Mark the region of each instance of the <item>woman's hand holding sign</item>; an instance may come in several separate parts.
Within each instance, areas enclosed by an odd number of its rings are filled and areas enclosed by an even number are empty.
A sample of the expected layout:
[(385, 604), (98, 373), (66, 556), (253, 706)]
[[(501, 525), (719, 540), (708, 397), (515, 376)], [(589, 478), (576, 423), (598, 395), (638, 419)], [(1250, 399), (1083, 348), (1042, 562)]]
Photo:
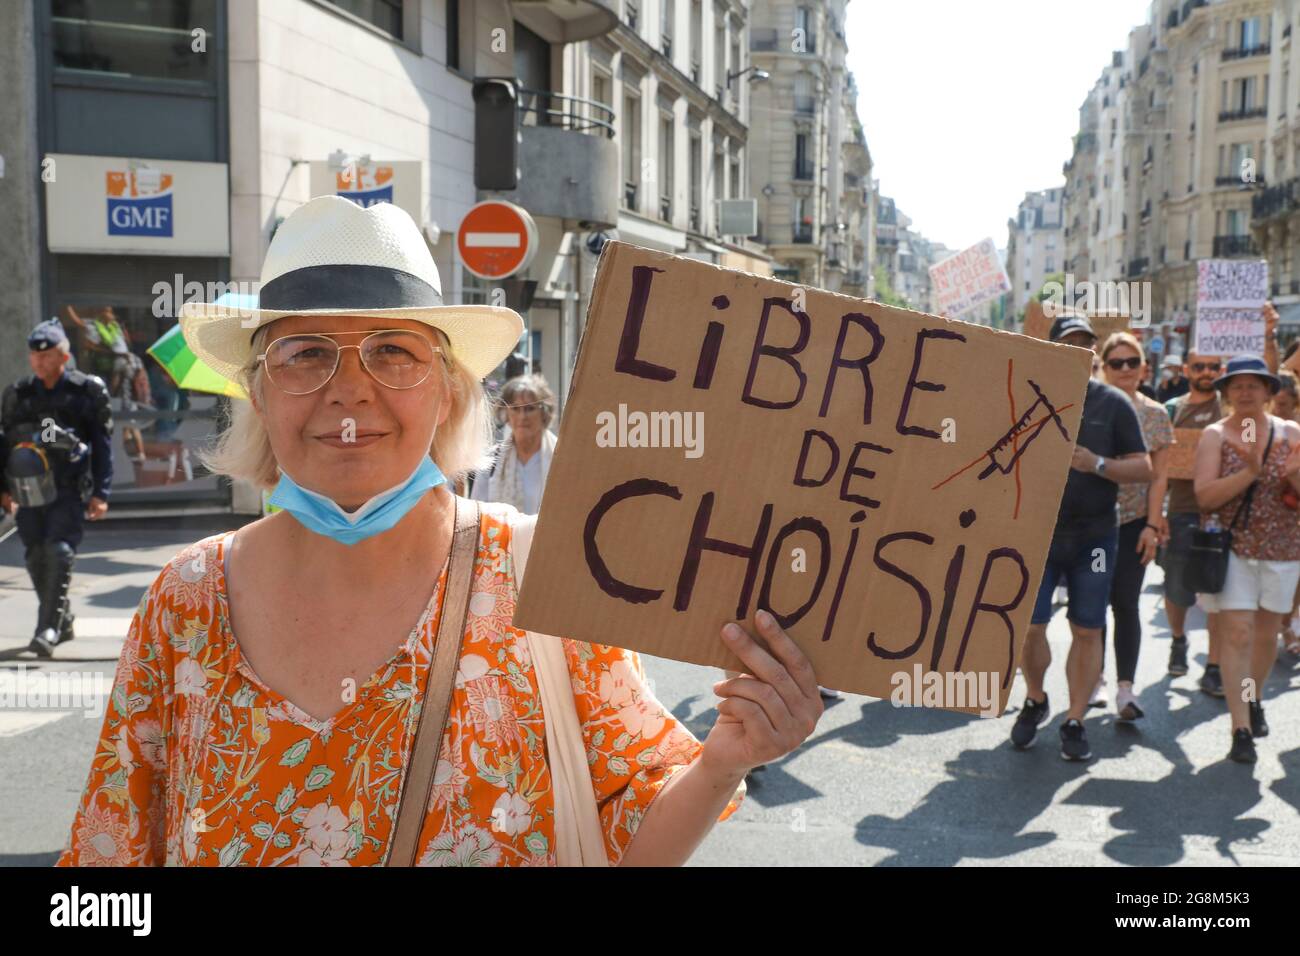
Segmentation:
[(759, 610), (755, 618), (767, 649), (737, 624), (728, 624), (722, 630), (723, 641), (744, 664), (749, 672), (714, 684), (714, 691), (724, 699), (717, 705), (720, 715), (704, 743), (701, 760), (724, 773), (741, 773), (791, 752), (811, 735), (824, 709), (811, 662), (768, 612)]

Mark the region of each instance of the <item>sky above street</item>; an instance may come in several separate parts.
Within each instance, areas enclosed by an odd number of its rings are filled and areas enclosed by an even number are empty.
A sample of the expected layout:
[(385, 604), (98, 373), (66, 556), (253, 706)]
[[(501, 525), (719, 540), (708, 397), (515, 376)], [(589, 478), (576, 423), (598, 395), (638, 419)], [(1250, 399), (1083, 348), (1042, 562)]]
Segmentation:
[(895, 199), (917, 232), (959, 250), (990, 236), (1000, 248), (1007, 243), (1007, 220), (1013, 217), (1025, 192), (1063, 185), (1062, 165), (1069, 157), (1081, 103), (1115, 50), (1126, 49), (1129, 29), (1145, 21), (1149, 0), (1088, 0), (1083, 4), (1061, 0), (851, 0), (847, 15), (848, 65), (858, 83), (858, 109), (882, 193)]

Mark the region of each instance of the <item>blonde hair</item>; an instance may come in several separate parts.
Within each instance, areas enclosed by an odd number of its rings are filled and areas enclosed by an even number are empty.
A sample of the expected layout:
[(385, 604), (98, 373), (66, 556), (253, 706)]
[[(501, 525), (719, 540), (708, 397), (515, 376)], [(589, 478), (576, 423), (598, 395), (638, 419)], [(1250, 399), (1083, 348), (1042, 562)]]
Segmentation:
[(1135, 336), (1128, 332), (1119, 331), (1110, 335), (1105, 342), (1101, 351), (1101, 357), (1104, 362), (1112, 351), (1119, 346), (1127, 346), (1133, 349), (1145, 364), (1146, 360), (1144, 350)]
[[(436, 428), (430, 451), (433, 461), (453, 485), (457, 478), (490, 465), (489, 450), (493, 435), (489, 402), (480, 381), (456, 359), (442, 331), (433, 329), (442, 349), (444, 383), (451, 398), (451, 408), (445, 422)], [(201, 461), (213, 473), (250, 482), (261, 489), (270, 489), (278, 482), (280, 473), (266, 428), (251, 401), (237, 399), (232, 402), (230, 421), (210, 449), (200, 452)], [(262, 364), (255, 359), (263, 349), (270, 325), (259, 328), (254, 334), (249, 363), (241, 370), (239, 381), (249, 395), (262, 400), (264, 379)]]

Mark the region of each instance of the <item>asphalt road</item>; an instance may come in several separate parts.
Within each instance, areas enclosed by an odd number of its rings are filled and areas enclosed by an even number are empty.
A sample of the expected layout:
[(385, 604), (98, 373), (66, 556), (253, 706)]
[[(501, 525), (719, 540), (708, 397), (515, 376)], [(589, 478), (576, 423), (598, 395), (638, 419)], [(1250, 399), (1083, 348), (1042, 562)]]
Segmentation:
[[(1272, 735), (1259, 743), (1260, 761), (1253, 767), (1228, 763), (1229, 725), (1224, 705), (1195, 689), (1206, 649), (1202, 616), (1192, 612), (1192, 673), (1176, 680), (1164, 674), (1168, 643), (1154, 568), (1141, 606), (1148, 629), (1139, 670), (1140, 703), (1148, 716), (1134, 726), (1116, 724), (1113, 713), (1093, 711), (1087, 725), (1095, 759), (1083, 765), (1061, 761), (1057, 744), (1061, 715), (1055, 712), (1032, 750), (1017, 753), (1007, 743), (1014, 712), (990, 720), (851, 696), (829, 706), (814, 736), (795, 753), (751, 776), (747, 800), (730, 820), (715, 827), (692, 861), (696, 865), (1145, 865), (1255, 865), (1300, 863), (1300, 705), (1300, 670), (1284, 656), (1264, 691)], [(12, 673), (39, 666), (98, 675), (111, 686), (117, 646), (136, 603), (165, 559), (216, 528), (194, 520), (186, 527), (107, 525), (92, 532), (83, 548), (73, 593), (75, 610), (94, 632), (61, 650), (82, 658), (38, 665), (23, 652), (34, 609), (15, 538), (0, 544), (0, 667)], [(9, 710), (0, 712), (0, 865), (43, 865), (53, 861), (64, 841), (95, 745), (101, 719), (74, 712)], [(717, 717), (711, 687), (717, 671), (649, 657), (645, 664), (660, 699), (700, 737)], [(1070, 638), (1061, 612), (1048, 631), (1055, 655), (1062, 661)], [(1067, 699), (1059, 663), (1047, 682), (1054, 708)], [(1012, 708), (1023, 699), (1023, 684), (1017, 679)]]

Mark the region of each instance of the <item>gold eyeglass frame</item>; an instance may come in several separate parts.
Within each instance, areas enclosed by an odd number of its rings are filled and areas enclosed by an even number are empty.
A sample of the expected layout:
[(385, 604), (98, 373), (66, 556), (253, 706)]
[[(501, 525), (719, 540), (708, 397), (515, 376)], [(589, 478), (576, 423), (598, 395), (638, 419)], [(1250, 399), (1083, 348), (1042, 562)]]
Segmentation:
[[(265, 368), (268, 380), (286, 394), (297, 396), (312, 394), (328, 385), (336, 374), (341, 364), (341, 354), (346, 349), (357, 349), (361, 367), (374, 381), (382, 386), (395, 390), (406, 390), (417, 387), (425, 382), (431, 374), (434, 362), (430, 361), (425, 375), (417, 382), (403, 386), (394, 386), (380, 380), (366, 364), (362, 350), (365, 342), (370, 336), (394, 332), (405, 333), (418, 336), (420, 334), (411, 329), (381, 329), (338, 332), (300, 332), (290, 333), (280, 336), (268, 343), (266, 350), (256, 356), (256, 362)], [(272, 347), (283, 339), (315, 336), (332, 340), (333, 336), (365, 335), (360, 344), (352, 345), (344, 345), (334, 342), (336, 349), (335, 364), (327, 377), (317, 387), (305, 392), (290, 392), (283, 388), (275, 379), (266, 363), (266, 359)], [(434, 354), (445, 354), (443, 347), (429, 343), (429, 347)]]

